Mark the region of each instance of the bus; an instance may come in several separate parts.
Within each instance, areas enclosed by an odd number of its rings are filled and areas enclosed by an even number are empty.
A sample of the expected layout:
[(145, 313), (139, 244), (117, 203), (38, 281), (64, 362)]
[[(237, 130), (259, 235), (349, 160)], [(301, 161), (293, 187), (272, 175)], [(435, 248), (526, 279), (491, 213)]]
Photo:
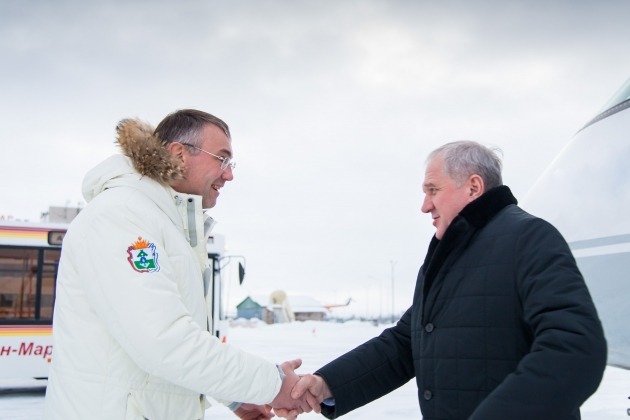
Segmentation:
[(0, 378), (22, 377), (45, 378), (52, 359), (52, 319), (55, 289), (55, 282), (61, 251), (61, 245), (67, 226), (62, 224), (43, 224), (12, 222), (1, 222), (0, 227)]
[[(12, 221), (0, 221), (0, 379), (19, 378), (46, 379), (53, 356), (52, 325), (56, 280), (61, 251), (61, 245), (69, 224), (16, 222)], [(221, 273), (230, 257), (224, 256), (225, 242), (223, 235), (211, 235), (207, 244), (211, 290), (212, 290), (211, 308), (213, 321), (211, 332), (225, 343), (227, 326), (226, 312), (222, 300), (222, 286)], [(239, 262), (239, 279), (242, 283), (244, 270)]]

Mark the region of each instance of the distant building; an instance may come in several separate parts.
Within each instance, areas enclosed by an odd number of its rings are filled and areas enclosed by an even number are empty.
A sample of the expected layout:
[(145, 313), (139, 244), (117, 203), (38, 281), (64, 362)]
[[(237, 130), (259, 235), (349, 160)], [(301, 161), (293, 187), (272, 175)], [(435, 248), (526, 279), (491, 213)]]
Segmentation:
[(248, 319), (257, 318), (261, 320), (265, 320), (265, 315), (266, 307), (262, 305), (249, 296), (237, 305), (237, 318), (241, 318)]
[(41, 214), (41, 222), (58, 223), (70, 223), (79, 213), (83, 209), (80, 207), (68, 207), (50, 206), (48, 211)]
[(237, 305), (237, 318), (243, 318), (248, 319), (257, 318), (262, 320), (268, 324), (290, 322), (294, 320), (298, 321), (315, 320), (321, 321), (327, 317), (329, 312), (322, 304), (312, 297), (306, 296), (288, 296), (284, 295), (284, 298), (278, 298), (285, 292), (275, 291), (269, 297), (259, 296), (248, 296)]
[(291, 302), (296, 321), (300, 321), (313, 320), (322, 321), (328, 316), (329, 312), (322, 304), (315, 299), (309, 296), (290, 296), (289, 299)]

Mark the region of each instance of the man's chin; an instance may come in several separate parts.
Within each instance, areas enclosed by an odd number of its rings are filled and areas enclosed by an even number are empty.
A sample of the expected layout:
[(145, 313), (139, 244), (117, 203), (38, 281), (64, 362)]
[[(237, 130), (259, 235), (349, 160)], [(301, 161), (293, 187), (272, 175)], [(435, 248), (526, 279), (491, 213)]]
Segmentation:
[(202, 205), (203, 209), (208, 209), (213, 208), (216, 204), (217, 200), (215, 199), (205, 200), (205, 198), (202, 202)]

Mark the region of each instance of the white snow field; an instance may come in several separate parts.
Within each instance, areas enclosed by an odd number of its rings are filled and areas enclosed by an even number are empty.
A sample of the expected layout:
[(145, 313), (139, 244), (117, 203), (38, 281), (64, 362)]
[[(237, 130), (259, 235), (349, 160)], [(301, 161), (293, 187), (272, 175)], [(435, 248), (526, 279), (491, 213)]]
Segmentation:
[[(298, 357), (303, 359), (303, 364), (298, 373), (311, 372), (339, 355), (381, 332), (387, 325), (376, 326), (367, 322), (353, 321), (342, 323), (308, 321), (285, 324), (267, 325), (261, 322), (237, 320), (230, 329), (227, 342), (274, 362), (281, 362)], [(603, 380), (598, 390), (582, 407), (582, 420), (601, 420), (630, 419), (627, 411), (630, 407), (630, 370), (609, 366), (606, 370)], [(45, 381), (18, 379), (0, 381), (0, 420), (38, 420), (42, 418)], [(402, 419), (421, 418), (416, 393), (415, 381), (411, 381), (404, 386), (384, 397), (341, 417), (345, 419)], [(228, 409), (217, 403), (206, 411), (206, 419), (219, 420), (236, 418)], [(301, 415), (300, 419), (324, 419), (320, 415), (310, 413)]]

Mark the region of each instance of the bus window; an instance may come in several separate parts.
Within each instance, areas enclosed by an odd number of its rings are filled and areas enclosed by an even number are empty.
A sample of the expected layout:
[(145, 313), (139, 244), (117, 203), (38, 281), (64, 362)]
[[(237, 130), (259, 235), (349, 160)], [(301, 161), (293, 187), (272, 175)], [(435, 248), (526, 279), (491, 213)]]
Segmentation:
[(60, 251), (56, 249), (28, 248), (8, 248), (2, 247), (0, 251), (0, 320), (51, 320), (54, 296), (55, 277), (59, 259)]
[(44, 319), (51, 320), (53, 313), (56, 278), (60, 255), (60, 250), (55, 250), (49, 249), (43, 251), (44, 257), (42, 267), (42, 276), (40, 302), (39, 306), (40, 310), (39, 319)]

